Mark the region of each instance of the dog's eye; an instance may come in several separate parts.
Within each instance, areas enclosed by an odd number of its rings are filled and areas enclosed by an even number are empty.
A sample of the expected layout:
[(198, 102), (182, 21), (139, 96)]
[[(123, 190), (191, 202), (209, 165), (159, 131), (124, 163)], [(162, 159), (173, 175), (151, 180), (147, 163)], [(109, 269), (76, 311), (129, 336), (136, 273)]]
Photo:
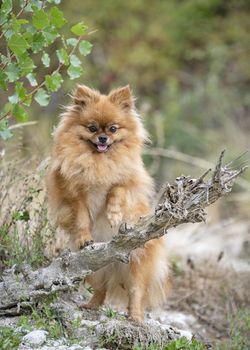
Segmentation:
[(92, 125), (88, 127), (89, 131), (93, 133), (97, 131), (97, 127), (94, 125)]
[(118, 128), (117, 127), (113, 125), (114, 126), (111, 126), (109, 130), (113, 133), (115, 133), (116, 132)]

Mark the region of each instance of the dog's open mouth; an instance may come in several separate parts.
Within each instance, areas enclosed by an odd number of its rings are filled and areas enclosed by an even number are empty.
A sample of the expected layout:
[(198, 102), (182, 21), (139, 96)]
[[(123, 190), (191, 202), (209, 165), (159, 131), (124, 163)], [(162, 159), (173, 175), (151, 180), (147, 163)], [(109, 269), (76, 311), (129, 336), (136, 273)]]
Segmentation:
[(101, 153), (107, 152), (111, 145), (112, 144), (97, 144), (91, 141), (90, 142), (100, 154)]
[(100, 152), (106, 152), (108, 150), (109, 146), (110, 145), (104, 144), (97, 144), (96, 147), (97, 151)]

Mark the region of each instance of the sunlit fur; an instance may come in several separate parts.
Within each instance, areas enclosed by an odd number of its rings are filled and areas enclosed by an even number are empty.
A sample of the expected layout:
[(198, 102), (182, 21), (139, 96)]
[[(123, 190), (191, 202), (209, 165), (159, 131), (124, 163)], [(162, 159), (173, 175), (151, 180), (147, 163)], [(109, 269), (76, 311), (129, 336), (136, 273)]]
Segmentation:
[[(104, 95), (85, 86), (78, 86), (73, 97), (72, 105), (67, 107), (54, 134), (54, 142), (51, 166), (47, 178), (47, 185), (50, 213), (54, 223), (68, 234), (69, 240), (68, 246), (72, 249), (79, 249), (87, 242), (92, 240), (96, 242), (107, 241), (116, 233), (121, 222), (134, 223), (152, 211), (152, 202), (154, 195), (154, 187), (152, 179), (147, 172), (144, 167), (141, 155), (143, 145), (147, 139), (147, 134), (134, 107), (134, 99), (128, 86), (114, 90), (108, 96)], [(143, 321), (144, 309), (159, 305), (164, 302), (169, 288), (169, 276), (164, 237), (147, 243), (144, 248), (137, 249), (131, 255), (130, 264), (115, 263), (99, 270), (86, 279), (91, 284), (95, 291), (93, 297), (85, 307), (94, 308), (100, 305), (111, 296), (119, 299), (128, 298), (128, 310), (130, 318), (137, 321)], [(96, 145), (100, 135), (106, 135), (108, 147), (104, 152), (99, 152)], [(113, 124), (118, 128), (113, 134), (109, 129)], [(95, 125), (97, 130), (94, 132), (89, 130), (90, 125)]]

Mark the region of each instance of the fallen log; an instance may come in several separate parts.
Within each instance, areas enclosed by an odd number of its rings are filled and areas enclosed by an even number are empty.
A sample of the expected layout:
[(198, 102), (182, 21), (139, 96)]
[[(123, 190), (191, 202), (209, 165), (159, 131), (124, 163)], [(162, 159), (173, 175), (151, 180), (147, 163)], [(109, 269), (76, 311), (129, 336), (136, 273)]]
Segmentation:
[(223, 167), (222, 162), (224, 155), (224, 150), (220, 155), (214, 170), (209, 178), (205, 180), (211, 169), (207, 170), (204, 174), (197, 179), (192, 179), (187, 176), (179, 176), (172, 185), (166, 183), (160, 192), (154, 214), (143, 218), (134, 226), (130, 226), (125, 223), (120, 226), (118, 234), (109, 242), (92, 244), (77, 252), (66, 251), (59, 257), (53, 260), (49, 266), (33, 271), (29, 265), (15, 266), (5, 271), (0, 282), (0, 315), (18, 315), (29, 309), (37, 302), (55, 293), (68, 291), (78, 286), (80, 281), (89, 274), (115, 261), (129, 262), (129, 255), (132, 250), (142, 246), (148, 241), (166, 234), (167, 230), (184, 223), (194, 223), (204, 221), (206, 215), (203, 209), (231, 191), (235, 180), (247, 167), (243, 167), (236, 169), (232, 168), (233, 161)]

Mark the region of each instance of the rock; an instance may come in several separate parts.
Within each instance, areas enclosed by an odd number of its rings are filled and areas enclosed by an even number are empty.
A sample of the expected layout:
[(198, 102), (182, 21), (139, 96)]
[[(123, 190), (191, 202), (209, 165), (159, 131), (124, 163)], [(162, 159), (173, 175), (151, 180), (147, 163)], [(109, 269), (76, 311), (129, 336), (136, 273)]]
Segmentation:
[[(40, 346), (42, 345), (26, 344), (22, 344), (19, 348), (19, 350), (34, 350), (32, 349), (39, 350), (86, 350), (92, 350), (92, 348), (79, 345), (79, 344), (68, 345), (66, 344), (62, 344), (62, 342), (54, 341), (48, 341), (50, 342), (46, 345)], [(62, 341), (66, 341), (64, 338)]]
[(190, 332), (191, 334), (191, 330), (196, 326), (197, 326), (197, 321), (193, 315), (187, 314), (185, 313), (172, 310), (167, 310), (160, 311), (162, 310), (158, 310), (154, 312), (152, 312), (148, 315), (148, 319), (151, 320), (155, 320), (159, 322), (159, 323), (163, 325), (165, 324), (169, 325), (170, 324), (180, 330), (185, 330)]
[(185, 337), (186, 338), (190, 341), (192, 340), (193, 336), (194, 335), (190, 332), (185, 330), (179, 330), (179, 331), (181, 335), (181, 337)]
[(45, 343), (47, 338), (48, 332), (43, 330), (34, 330), (23, 337), (22, 342), (23, 345), (29, 345), (34, 347), (38, 347)]
[(92, 328), (99, 324), (99, 322), (97, 321), (93, 321), (85, 319), (84, 319), (82, 320), (81, 321), (81, 326), (87, 327), (88, 328)]
[(109, 349), (132, 349), (136, 344), (140, 344), (144, 349), (148, 349), (150, 346), (150, 344), (156, 343), (159, 347), (163, 347), (167, 343), (172, 340), (179, 339), (182, 335), (181, 331), (169, 325), (162, 325), (157, 321), (151, 320), (144, 323), (140, 324), (133, 322), (128, 322), (124, 320), (113, 319), (106, 322), (100, 323), (96, 327), (96, 341), (103, 343), (103, 345)]

